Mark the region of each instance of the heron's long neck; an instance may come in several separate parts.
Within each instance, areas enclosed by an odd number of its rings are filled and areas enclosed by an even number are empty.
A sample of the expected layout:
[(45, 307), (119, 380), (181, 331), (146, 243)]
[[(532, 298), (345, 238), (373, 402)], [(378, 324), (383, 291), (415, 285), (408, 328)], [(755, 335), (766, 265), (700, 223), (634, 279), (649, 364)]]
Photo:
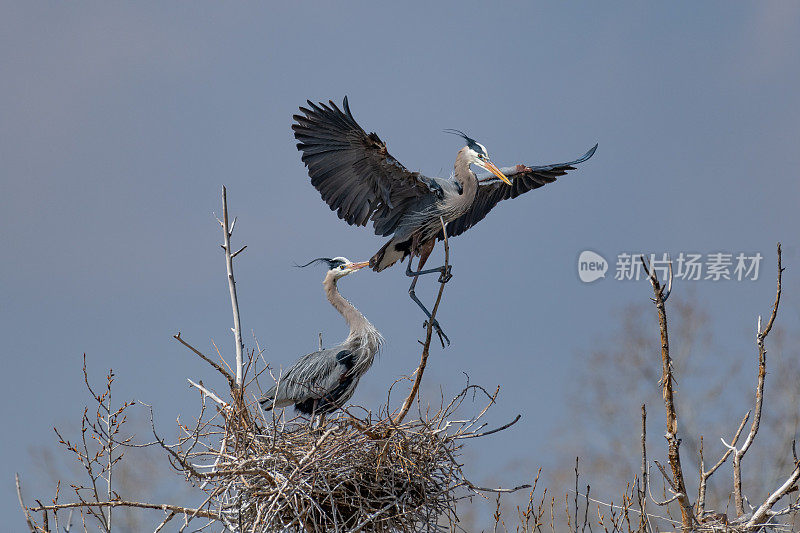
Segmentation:
[(324, 280), (323, 284), (327, 298), (331, 304), (344, 318), (350, 329), (350, 334), (349, 338), (359, 334), (369, 323), (362, 313), (361, 313), (347, 300), (339, 293), (337, 286), (337, 280), (333, 276), (329, 275)]
[(470, 168), (470, 165), (466, 149), (463, 149), (458, 152), (454, 167), (454, 177), (460, 184), (462, 188), (461, 198), (469, 205), (474, 201), (478, 186), (477, 178)]

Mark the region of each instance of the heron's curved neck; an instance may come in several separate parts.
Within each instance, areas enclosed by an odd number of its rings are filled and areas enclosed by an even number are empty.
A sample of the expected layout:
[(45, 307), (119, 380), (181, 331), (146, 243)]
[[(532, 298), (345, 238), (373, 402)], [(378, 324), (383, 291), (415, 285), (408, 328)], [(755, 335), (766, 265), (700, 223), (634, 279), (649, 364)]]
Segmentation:
[(336, 278), (329, 274), (323, 282), (324, 289), (328, 300), (331, 304), (344, 318), (350, 329), (350, 337), (360, 332), (368, 322), (362, 313), (361, 313), (346, 299), (339, 293)]
[(470, 163), (466, 147), (458, 152), (454, 167), (454, 177), (460, 184), (462, 188), (462, 197), (471, 202), (477, 192), (478, 184), (477, 178), (470, 168)]

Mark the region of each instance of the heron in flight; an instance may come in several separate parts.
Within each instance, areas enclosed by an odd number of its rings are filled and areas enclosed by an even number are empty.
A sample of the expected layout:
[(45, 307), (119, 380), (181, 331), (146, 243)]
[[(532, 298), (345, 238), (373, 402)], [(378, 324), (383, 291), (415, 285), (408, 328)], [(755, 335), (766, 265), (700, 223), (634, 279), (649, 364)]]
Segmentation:
[[(345, 96), (341, 110), (332, 100), (329, 104), (308, 102), (308, 108), (300, 107), (301, 115), (294, 115), (293, 131), (313, 185), (320, 193), (323, 200), (349, 225), (364, 226), (371, 220), (376, 234), (393, 237), (368, 261), (374, 271), (381, 271), (410, 256), (405, 275), (414, 278), (409, 289), (409, 295), (431, 320), (430, 313), (415, 294), (415, 286), (419, 275), (440, 272), (440, 282), (446, 282), (452, 275), (444, 267), (422, 270), (438, 239), (443, 239), (442, 222), (446, 225), (447, 237), (458, 236), (480, 221), (502, 200), (513, 198), (551, 182), (593, 156), (597, 144), (575, 161), (539, 166), (518, 165), (500, 169), (492, 163), (484, 146), (464, 133), (456, 130), (444, 130), (462, 137), (466, 144), (457, 154), (452, 176), (448, 178), (430, 177), (410, 171), (389, 154), (385, 144), (375, 132), (367, 134), (355, 120)], [(443, 343), (448, 339), (434, 319), (432, 324)], [(470, 169), (471, 164), (488, 171), (478, 176)], [(411, 262), (414, 257), (418, 258), (417, 271), (412, 271)]]
[(315, 263), (325, 263), (329, 269), (323, 281), (324, 291), (329, 302), (342, 315), (350, 329), (348, 337), (337, 346), (317, 351), (303, 356), (281, 375), (277, 384), (262, 395), (260, 402), (264, 410), (286, 407), (293, 404), (298, 411), (313, 418), (318, 417), (321, 425), (323, 416), (342, 407), (352, 396), (360, 379), (370, 367), (383, 342), (381, 334), (354, 306), (339, 293), (337, 283), (342, 278), (367, 266), (368, 262), (354, 263), (343, 257), (330, 258), (319, 258), (301, 266), (305, 267)]

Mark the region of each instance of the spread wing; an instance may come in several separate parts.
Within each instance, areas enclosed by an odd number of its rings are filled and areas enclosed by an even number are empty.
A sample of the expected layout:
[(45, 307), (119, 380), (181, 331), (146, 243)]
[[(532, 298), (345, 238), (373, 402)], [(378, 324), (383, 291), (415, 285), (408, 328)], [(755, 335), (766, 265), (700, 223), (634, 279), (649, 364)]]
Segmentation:
[(352, 117), (346, 96), (341, 111), (331, 100), (329, 104), (308, 102), (309, 108), (299, 108), (303, 115), (295, 115), (292, 128), (313, 186), (320, 192), (322, 198), (339, 217), (352, 225), (363, 226), (373, 219), (376, 233), (385, 235), (392, 233), (403, 213), (417, 199), (430, 193), (429, 180), (418, 173), (409, 171), (388, 153), (385, 143), (374, 133), (367, 134)]
[[(509, 186), (489, 173), (490, 178), (480, 181), (475, 200), (467, 212), (460, 217), (447, 224), (448, 237), (456, 236), (462, 233), (483, 219), (500, 201), (516, 197), (529, 191), (543, 186), (556, 180), (558, 176), (564, 175), (571, 170), (575, 170), (575, 165), (584, 162), (593, 156), (597, 148), (597, 144), (575, 161), (548, 165), (529, 167), (522, 165), (500, 169), (513, 183)], [(444, 238), (439, 231), (439, 239)]]

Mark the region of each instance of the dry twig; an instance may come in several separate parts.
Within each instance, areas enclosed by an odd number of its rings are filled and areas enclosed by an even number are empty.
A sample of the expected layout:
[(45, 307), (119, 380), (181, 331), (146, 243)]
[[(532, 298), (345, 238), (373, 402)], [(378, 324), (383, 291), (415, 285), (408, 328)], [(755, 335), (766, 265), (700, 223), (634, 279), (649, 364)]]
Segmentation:
[[(426, 336), (423, 346), (420, 362), (415, 372), (415, 378), (410, 392), (403, 404), (399, 413), (395, 416), (394, 420), (397, 424), (401, 423), (407, 414), (418, 392), (424, 371), (426, 367), (432, 337), (434, 320), (441, 300), (446, 282), (446, 278), (442, 278), (435, 303), (431, 311), (431, 316), (427, 323)], [(446, 272), (449, 265), (449, 245), (446, 228), (445, 224), (442, 217), (440, 217), (444, 239), (444, 268)], [(444, 340), (442, 344), (444, 347)]]

